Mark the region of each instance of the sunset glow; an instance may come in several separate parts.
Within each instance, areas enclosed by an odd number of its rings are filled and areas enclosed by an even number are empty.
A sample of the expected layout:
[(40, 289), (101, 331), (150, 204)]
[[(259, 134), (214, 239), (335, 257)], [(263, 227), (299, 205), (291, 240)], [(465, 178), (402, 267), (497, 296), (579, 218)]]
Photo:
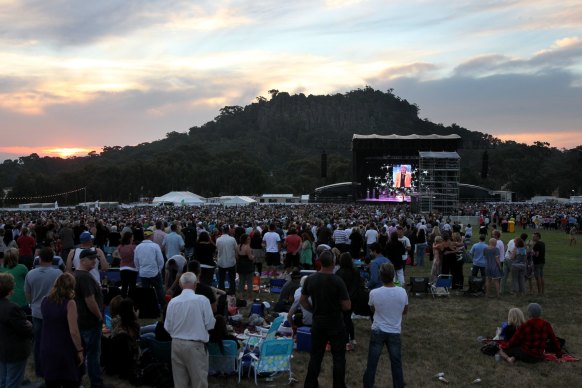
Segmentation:
[(55, 148), (51, 149), (47, 149), (46, 152), (47, 156), (57, 156), (63, 158), (67, 158), (73, 156), (84, 156), (93, 150), (92, 149), (86, 148)]
[(161, 139), (170, 131), (182, 132), (213, 119), (225, 105), (247, 105), (272, 89), (292, 93), (317, 94), (342, 93), (368, 85), (379, 90), (393, 89), (396, 95), (420, 106), (420, 117), (447, 125), (453, 124), (508, 140), (532, 142), (540, 136), (555, 147), (573, 148), (581, 143), (580, 102), (582, 98), (582, 3), (577, 0), (525, 0), (485, 2), (441, 2), (420, 0), (389, 2), (378, 0), (336, 0), (281, 2), (271, 0), (242, 4), (218, 0), (155, 2), (85, 2), (70, 13), (70, 2), (57, 2), (48, 7), (40, 2), (1, 0), (0, 24), (10, 26), (0, 37), (0, 128), (2, 135), (0, 160), (34, 153), (64, 157), (83, 155), (106, 146), (132, 145)]

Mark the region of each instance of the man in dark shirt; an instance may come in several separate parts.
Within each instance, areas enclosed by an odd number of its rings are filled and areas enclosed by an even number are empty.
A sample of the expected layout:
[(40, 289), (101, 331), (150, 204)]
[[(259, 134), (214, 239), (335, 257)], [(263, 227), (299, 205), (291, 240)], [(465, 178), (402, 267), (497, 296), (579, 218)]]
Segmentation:
[(182, 229), (182, 234), (184, 235), (185, 251), (185, 255), (188, 260), (194, 256), (194, 248), (196, 243), (197, 237), (197, 232), (196, 228), (192, 222), (188, 222), (187, 227)]
[(101, 349), (101, 337), (103, 317), (101, 312), (103, 307), (103, 299), (100, 286), (89, 272), (95, 267), (98, 256), (97, 251), (93, 249), (84, 249), (80, 254), (80, 266), (75, 270), (74, 275), (76, 280), (75, 297), (78, 313), (78, 324), (81, 336), (83, 341), (86, 358), (87, 370), (91, 383), (91, 388), (99, 388), (103, 386), (100, 363)]
[(498, 353), (511, 364), (517, 359), (526, 362), (536, 362), (544, 360), (544, 353), (548, 344), (548, 340), (552, 343), (557, 357), (561, 357), (562, 353), (560, 344), (552, 329), (551, 324), (540, 317), (542, 312), (541, 306), (535, 302), (528, 305), (528, 314), (531, 318), (516, 329), (515, 333), (503, 349)]
[(278, 302), (275, 307), (275, 312), (287, 312), (293, 303), (295, 291), (300, 287), (300, 280), (302, 276), (299, 269), (294, 269), (291, 274), (291, 279), (286, 282), (283, 286), (280, 293)]
[(532, 249), (533, 253), (534, 274), (536, 281), (538, 292), (538, 294), (543, 295), (545, 291), (544, 280), (545, 251), (545, 243), (541, 240), (541, 236), (539, 232), (535, 232), (532, 238), (534, 245)]
[(327, 342), (330, 342), (333, 361), (333, 388), (345, 388), (345, 327), (343, 321), (342, 311), (347, 311), (351, 309), (351, 303), (346, 286), (342, 279), (333, 273), (334, 265), (333, 254), (329, 251), (324, 251), (319, 257), (322, 268), (319, 272), (308, 277), (303, 285), (300, 303), (305, 309), (313, 313), (313, 323), (311, 332), (312, 346), (307, 374), (304, 385), (305, 388), (314, 388), (319, 386), (318, 378)]

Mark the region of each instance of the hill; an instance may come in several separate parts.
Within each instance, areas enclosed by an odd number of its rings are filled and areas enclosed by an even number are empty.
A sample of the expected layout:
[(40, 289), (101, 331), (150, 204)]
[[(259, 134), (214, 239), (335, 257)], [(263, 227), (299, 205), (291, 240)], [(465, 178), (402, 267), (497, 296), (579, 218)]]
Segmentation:
[[(87, 186), (87, 200), (99, 199), (103, 201), (136, 201), (139, 197), (159, 195), (170, 190), (189, 190), (205, 196), (274, 192), (307, 193), (324, 184), (351, 180), (351, 139), (353, 134), (459, 134), (463, 139), (461, 181), (497, 189), (501, 188), (516, 191), (521, 198), (558, 192), (565, 196), (582, 190), (582, 170), (574, 166), (582, 166), (582, 146), (572, 150), (558, 150), (541, 141), (532, 146), (511, 142), (503, 142), (488, 134), (468, 130), (458, 125), (444, 126), (419, 117), (420, 107), (394, 95), (392, 90), (384, 92), (367, 87), (342, 94), (326, 95), (293, 95), (275, 90), (269, 91), (270, 99), (260, 96), (257, 101), (246, 106), (224, 106), (216, 118), (199, 127), (192, 127), (185, 133), (169, 132), (164, 139), (135, 146), (106, 146), (100, 153), (92, 152), (88, 156), (65, 159), (32, 155), (4, 162), (0, 167), (0, 187), (12, 187), (11, 197), (30, 197), (63, 192)], [(328, 155), (328, 178), (320, 178), (320, 155), (324, 150)], [(486, 151), (488, 155), (488, 178), (481, 178), (482, 155)], [(59, 199), (62, 204), (83, 200), (78, 193)]]

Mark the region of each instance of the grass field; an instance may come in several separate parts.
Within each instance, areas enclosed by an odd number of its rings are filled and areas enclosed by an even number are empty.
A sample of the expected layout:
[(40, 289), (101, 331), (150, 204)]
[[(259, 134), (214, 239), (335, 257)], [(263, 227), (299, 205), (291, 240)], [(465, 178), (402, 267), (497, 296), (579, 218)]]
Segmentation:
[[(543, 316), (551, 323), (557, 335), (566, 339), (566, 347), (574, 356), (582, 357), (582, 309), (579, 305), (582, 301), (582, 236), (578, 236), (579, 244), (570, 248), (566, 233), (554, 231), (540, 231), (547, 250), (545, 271), (546, 296), (529, 295), (518, 297), (506, 295), (498, 299), (465, 296), (460, 293), (434, 300), (429, 296), (409, 296), (409, 312), (403, 321), (403, 365), (405, 381), (408, 387), (433, 387), (445, 385), (433, 376), (443, 371), (450, 387), (464, 387), (480, 377), (482, 387), (582, 387), (582, 362), (563, 363), (547, 362), (530, 365), (518, 362), (512, 366), (505, 363), (496, 363), (494, 358), (482, 354), (476, 340), (478, 336), (493, 336), (498, 325), (506, 319), (509, 308), (518, 307), (525, 311), (530, 302), (539, 302), (543, 309)], [(346, 380), (349, 387), (362, 387), (362, 376), (366, 366), (370, 324), (370, 320), (355, 320), (358, 349), (347, 353), (347, 365)], [(380, 360), (376, 381), (376, 387), (391, 386), (390, 364), (385, 350)], [(295, 377), (303, 384), (309, 355), (305, 353), (295, 352), (292, 364)], [(326, 354), (319, 383), (321, 387), (331, 387), (331, 354)], [(209, 378), (210, 387), (237, 387), (236, 378)], [(406, 276), (428, 276), (430, 264), (427, 259), (424, 268), (408, 267)], [(286, 377), (282, 376), (272, 381), (259, 380), (259, 386), (278, 387), (286, 385)], [(125, 382), (106, 377), (106, 382), (119, 387), (130, 387)], [(239, 387), (254, 387), (254, 381), (244, 378)], [(513, 236), (505, 233), (501, 238), (506, 242)], [(470, 269), (470, 264), (464, 266), (466, 280)]]

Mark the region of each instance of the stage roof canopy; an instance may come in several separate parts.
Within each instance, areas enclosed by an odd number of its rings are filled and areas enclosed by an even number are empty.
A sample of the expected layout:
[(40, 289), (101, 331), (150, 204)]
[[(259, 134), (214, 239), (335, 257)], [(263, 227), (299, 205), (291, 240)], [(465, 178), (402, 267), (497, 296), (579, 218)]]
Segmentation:
[(398, 135), (394, 134), (388, 135), (381, 135), (373, 134), (367, 135), (353, 134), (353, 140), (360, 139), (368, 139), (391, 140), (427, 140), (450, 139), (461, 139), (461, 136), (457, 135), (458, 134), (442, 135), (433, 134), (427, 135), (419, 135), (415, 134), (409, 135)]
[(461, 159), (460, 155), (456, 152), (419, 152), (419, 157), (422, 158), (443, 159)]

